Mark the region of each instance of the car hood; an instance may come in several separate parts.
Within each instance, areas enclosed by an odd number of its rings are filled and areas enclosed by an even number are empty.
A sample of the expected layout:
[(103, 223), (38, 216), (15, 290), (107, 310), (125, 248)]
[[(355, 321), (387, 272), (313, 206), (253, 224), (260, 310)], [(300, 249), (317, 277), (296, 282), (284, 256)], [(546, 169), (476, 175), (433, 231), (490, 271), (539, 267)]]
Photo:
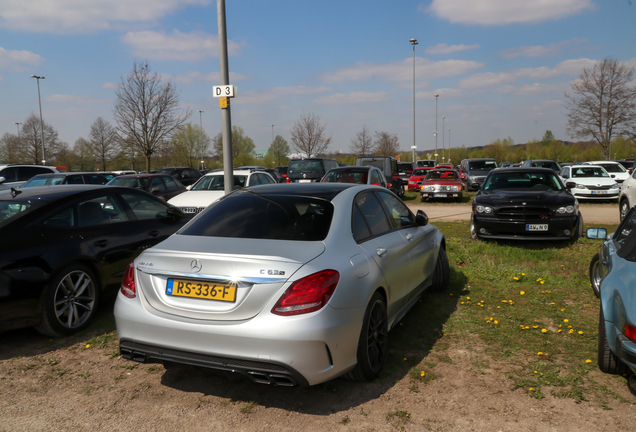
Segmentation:
[[(323, 242), (310, 242), (246, 239), (175, 235), (146, 251), (135, 261), (137, 270), (136, 277), (144, 301), (157, 312), (197, 320), (234, 321), (252, 318), (273, 302), (282, 294), (281, 290), (298, 269), (324, 252), (326, 247)], [(236, 300), (232, 302), (206, 299), (171, 296), (166, 294), (168, 279), (180, 279), (223, 286), (231, 283), (236, 285)]]
[(604, 186), (609, 185), (613, 185), (615, 182), (615, 180), (609, 177), (605, 178), (603, 177), (572, 177), (566, 180), (568, 181), (575, 182), (582, 185), (589, 186), (593, 186), (600, 185)]
[(186, 191), (169, 200), (169, 203), (178, 207), (206, 207), (212, 203), (225, 195), (225, 191), (210, 191), (202, 190), (200, 191), (197, 190), (193, 191)]
[(539, 205), (542, 207), (547, 207), (569, 205), (573, 205), (576, 200), (572, 195), (566, 192), (548, 192), (526, 191), (494, 191), (492, 192), (482, 192), (474, 198), (474, 204), (491, 205), (498, 207), (514, 205)]
[(456, 185), (461, 183), (461, 180), (457, 179), (447, 180), (442, 179), (439, 179), (435, 180), (423, 180), (422, 183), (424, 185)]

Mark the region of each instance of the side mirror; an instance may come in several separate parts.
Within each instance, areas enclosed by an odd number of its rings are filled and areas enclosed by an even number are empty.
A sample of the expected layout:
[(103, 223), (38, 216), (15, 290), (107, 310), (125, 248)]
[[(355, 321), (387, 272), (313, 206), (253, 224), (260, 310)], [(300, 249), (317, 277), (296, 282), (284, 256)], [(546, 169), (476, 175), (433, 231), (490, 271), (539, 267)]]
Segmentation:
[(164, 212), (158, 212), (155, 217), (161, 221), (161, 222), (170, 224), (176, 222), (182, 218), (186, 214), (176, 207), (170, 207)]
[(1, 176), (0, 177), (0, 184), (5, 182), (6, 180), (6, 178)]
[(426, 226), (428, 223), (428, 217), (424, 211), (420, 210), (418, 210), (416, 214), (416, 222), (418, 226)]
[(607, 236), (607, 230), (604, 228), (588, 228), (586, 231), (586, 237), (590, 239), (605, 239)]
[(154, 187), (150, 190), (150, 194), (151, 193), (159, 192), (160, 190), (160, 188), (158, 187)]
[(567, 181), (566, 183), (566, 187), (569, 189), (572, 189), (576, 187), (576, 183), (571, 181)]

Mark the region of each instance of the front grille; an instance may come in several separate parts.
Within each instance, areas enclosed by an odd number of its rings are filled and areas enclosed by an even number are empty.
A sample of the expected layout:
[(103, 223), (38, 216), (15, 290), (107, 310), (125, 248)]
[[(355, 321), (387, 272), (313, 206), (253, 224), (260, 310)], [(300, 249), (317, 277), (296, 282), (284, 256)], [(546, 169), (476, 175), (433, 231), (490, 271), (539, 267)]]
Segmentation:
[(180, 210), (187, 214), (197, 214), (204, 210), (206, 208), (204, 207), (178, 207)]
[(611, 185), (603, 185), (599, 186), (585, 186), (590, 190), (607, 190), (611, 189)]
[(551, 209), (539, 207), (529, 207), (526, 206), (522, 207), (507, 207), (499, 209), (498, 216), (501, 219), (526, 220), (546, 221), (550, 219), (552, 213)]

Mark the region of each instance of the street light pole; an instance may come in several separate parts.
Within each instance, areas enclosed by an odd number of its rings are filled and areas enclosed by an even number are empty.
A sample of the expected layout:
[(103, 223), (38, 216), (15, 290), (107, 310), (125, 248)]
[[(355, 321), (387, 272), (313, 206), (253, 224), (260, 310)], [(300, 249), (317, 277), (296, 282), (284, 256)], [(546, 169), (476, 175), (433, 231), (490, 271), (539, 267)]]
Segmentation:
[(449, 154), (448, 152), (449, 156), (449, 164), (450, 162), (450, 157), (451, 141), (451, 129), (450, 127), (448, 128), (449, 132)]
[(40, 90), (39, 81), (41, 79), (46, 79), (44, 78), (46, 77), (42, 76), (31, 75), (31, 78), (36, 78), (37, 82), (38, 92), (39, 107), (40, 115), (41, 128), (42, 150), (42, 163), (44, 166), (46, 161), (45, 154), (44, 138), (43, 123), (42, 111), (41, 104)]
[(271, 126), (272, 130), (272, 144), (274, 140), (274, 126), (276, 126), (272, 124)]
[(417, 39), (413, 38), (409, 40), (413, 48), (413, 136), (412, 157), (412, 161), (415, 162), (416, 137), (415, 130), (415, 47), (418, 43)]
[(439, 94), (435, 94), (436, 107), (435, 126), (435, 162), (437, 165), (437, 155), (438, 151), (437, 138), (437, 133), (438, 125), (437, 121), (438, 107), (438, 100)]
[(19, 142), (21, 141), (20, 134), (20, 125), (23, 123), (19, 122), (15, 122), (13, 123), (17, 125), (18, 138)]
[(442, 116), (443, 122), (443, 126), (442, 130), (443, 134), (443, 143), (442, 156), (443, 164), (445, 161), (445, 116)]
[[(202, 118), (202, 113), (205, 111), (201, 110), (198, 110), (198, 111), (200, 115), (200, 130), (201, 134), (200, 137), (203, 142), (203, 137)], [(201, 161), (201, 168), (203, 171), (204, 167), (204, 155), (202, 154), (200, 155)]]

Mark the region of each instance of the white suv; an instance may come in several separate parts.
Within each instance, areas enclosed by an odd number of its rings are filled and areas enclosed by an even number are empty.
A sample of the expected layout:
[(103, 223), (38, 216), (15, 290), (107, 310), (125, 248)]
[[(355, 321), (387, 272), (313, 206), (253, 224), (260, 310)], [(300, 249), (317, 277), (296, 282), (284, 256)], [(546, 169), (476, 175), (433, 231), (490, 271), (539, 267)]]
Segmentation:
[[(178, 195), (167, 202), (177, 207), (185, 213), (193, 213), (197, 214), (203, 210), (209, 205), (225, 195), (224, 178), (224, 173), (222, 170), (209, 173), (201, 177), (189, 190)], [(278, 183), (267, 172), (258, 170), (234, 170), (233, 174), (234, 178), (234, 189), (263, 184), (273, 184)]]
[(0, 165), (0, 190), (18, 187), (33, 177), (38, 174), (53, 173), (57, 173), (58, 171), (55, 167), (36, 165)]
[(621, 220), (622, 220), (632, 206), (636, 205), (636, 170), (633, 170), (631, 175), (623, 182), (620, 194), (619, 201), (619, 212)]
[(623, 182), (630, 177), (630, 174), (624, 166), (618, 162), (612, 161), (590, 161), (582, 163), (585, 165), (589, 164), (592, 165), (602, 166), (619, 185), (622, 185)]

